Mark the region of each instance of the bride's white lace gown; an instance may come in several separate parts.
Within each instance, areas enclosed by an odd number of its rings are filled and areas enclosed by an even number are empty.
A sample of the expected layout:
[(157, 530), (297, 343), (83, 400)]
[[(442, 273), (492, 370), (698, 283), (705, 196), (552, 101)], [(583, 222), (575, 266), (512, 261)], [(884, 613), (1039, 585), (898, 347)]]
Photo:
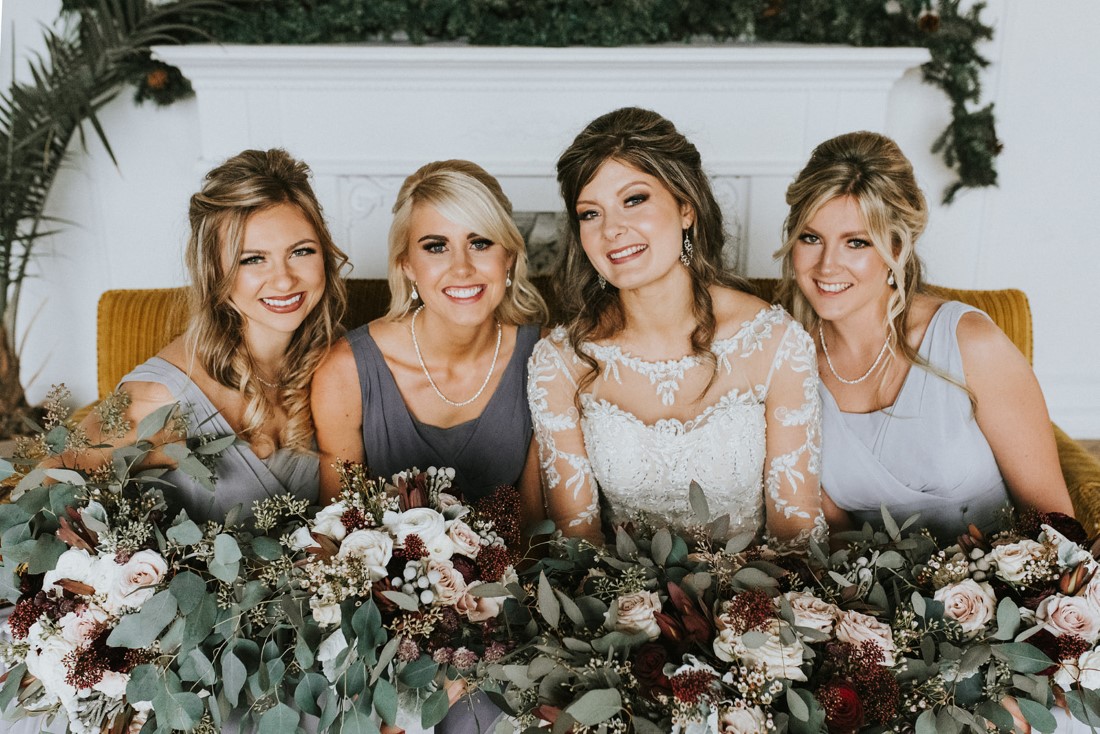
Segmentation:
[(589, 370), (570, 346), (561, 327), (536, 344), (529, 367), (528, 393), (538, 445), (548, 517), (569, 534), (599, 537), (601, 510), (612, 523), (646, 515), (656, 524), (681, 527), (695, 523), (687, 491), (693, 479), (703, 488), (713, 518), (728, 513), (731, 535), (748, 529), (764, 536), (799, 541), (827, 534), (818, 485), (820, 457), (820, 407), (814, 344), (803, 328), (778, 306), (763, 309), (733, 333), (714, 340), (711, 349), (717, 359), (717, 372), (705, 360), (691, 355), (668, 361), (647, 361), (628, 354), (613, 343), (586, 343), (581, 348), (598, 362), (599, 373), (575, 401), (580, 378)]

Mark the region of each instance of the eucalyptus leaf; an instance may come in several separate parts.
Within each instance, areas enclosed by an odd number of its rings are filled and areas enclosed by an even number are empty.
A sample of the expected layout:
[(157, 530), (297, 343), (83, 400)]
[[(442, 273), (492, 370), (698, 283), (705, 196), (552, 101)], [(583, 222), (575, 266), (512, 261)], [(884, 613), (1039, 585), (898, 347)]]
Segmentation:
[(996, 725), (999, 730), (1012, 730), (1013, 726), (1013, 720), (1011, 714), (999, 703), (987, 699), (978, 703), (975, 708), (975, 713)]
[(140, 609), (137, 613), (124, 616), (108, 637), (107, 644), (114, 647), (124, 647), (133, 649), (148, 648), (175, 617), (177, 612), (177, 601), (167, 589), (154, 594)]
[(937, 734), (937, 725), (936, 716), (933, 710), (927, 709), (917, 717), (915, 724), (915, 730), (916, 734)]
[(7, 710), (8, 706), (15, 697), (20, 691), (22, 680), (26, 670), (26, 665), (21, 663), (7, 672), (6, 678), (0, 691), (0, 712)]
[(607, 720), (622, 710), (622, 697), (618, 690), (608, 688), (587, 691), (564, 710), (579, 723), (589, 726), (593, 726)]
[(271, 561), (275, 560), (282, 556), (283, 552), (283, 547), (276, 539), (265, 536), (257, 536), (252, 539), (251, 544), (252, 550), (255, 555), (264, 560)]
[(441, 689), (434, 692), (424, 701), (421, 711), (421, 725), (426, 729), (430, 730), (445, 718), (450, 705), (446, 690)]
[(704, 492), (701, 487), (696, 481), (692, 480), (689, 486), (688, 494), (689, 504), (698, 523), (705, 524), (710, 521), (710, 512), (709, 505)]
[(181, 522), (169, 528), (166, 533), (166, 537), (173, 542), (181, 546), (192, 545), (200, 542), (203, 538), (203, 534), (199, 527), (191, 519), (186, 519)]
[(197, 694), (189, 692), (178, 692), (174, 693), (163, 693), (152, 700), (158, 721), (166, 724), (174, 729), (189, 730), (193, 729), (201, 718), (205, 708), (202, 701)]
[(176, 600), (180, 612), (186, 616), (201, 604), (203, 597), (206, 593), (206, 582), (198, 575), (190, 571), (182, 571), (173, 578), (169, 585), (169, 590)]
[(179, 407), (175, 402), (158, 408), (146, 416), (140, 421), (137, 429), (136, 440), (141, 441), (146, 440), (151, 438), (164, 429), (173, 413)]
[(573, 624), (578, 627), (583, 627), (585, 623), (585, 619), (579, 607), (574, 600), (562, 591), (555, 589), (554, 592), (557, 597), (562, 609)]
[(749, 547), (756, 540), (756, 533), (752, 531), (746, 531), (733, 536), (726, 542), (725, 549), (726, 553), (734, 554), (739, 553)]
[(655, 533), (651, 542), (651, 546), (650, 551), (654, 561), (659, 566), (664, 566), (668, 556), (672, 549), (672, 539), (671, 534), (667, 528), (662, 527)]
[(247, 669), (242, 661), (231, 651), (227, 651), (222, 654), (221, 663), (224, 695), (232, 707), (238, 706), (240, 692), (246, 682), (248, 675)]
[(411, 688), (424, 688), (434, 680), (439, 666), (429, 656), (423, 656), (407, 664), (398, 672), (398, 679), (403, 683)]
[(560, 605), (554, 592), (544, 572), (540, 572), (538, 588), (538, 608), (540, 613), (547, 622), (552, 628), (557, 629), (559, 625), (560, 617)]
[(1011, 640), (1015, 635), (1021, 622), (1021, 617), (1017, 606), (1014, 601), (1005, 596), (998, 604), (996, 613), (997, 619), (997, 631), (993, 638), (1000, 640)]
[(1024, 673), (1036, 673), (1052, 665), (1053, 661), (1044, 653), (1034, 646), (1027, 643), (1012, 642), (992, 646), (993, 654), (1007, 663), (1012, 670)]
[(809, 708), (806, 703), (793, 688), (788, 688), (786, 694), (786, 699), (788, 708), (792, 716), (796, 719), (804, 722), (809, 720), (810, 714)]
[(80, 487), (86, 486), (86, 480), (83, 475), (73, 470), (61, 468), (50, 468), (46, 469), (46, 476), (58, 482), (61, 482)]
[(321, 716), (321, 710), (317, 701), (328, 688), (328, 683), (323, 675), (313, 672), (307, 672), (302, 675), (295, 689), (294, 698), (296, 704), (304, 713), (314, 716)]
[(509, 597), (513, 595), (506, 586), (497, 582), (491, 582), (489, 583), (482, 583), (468, 589), (468, 593), (473, 597), (482, 598), (487, 597), (491, 598), (496, 597)]
[(6, 459), (0, 458), (0, 481), (5, 480), (14, 474), (15, 472), (14, 466), (8, 461)]
[(891, 540), (899, 540), (901, 536), (900, 530), (885, 504), (880, 504), (880, 511), (883, 521), (883, 525)]
[(349, 709), (339, 714), (334, 723), (334, 731), (338, 734), (379, 734), (379, 728), (372, 715), (371, 711), (365, 710), (359, 705), (354, 705)]
[(388, 641), (379, 654), (379, 657), (371, 672), (370, 682), (372, 685), (379, 680), (381, 675), (396, 655), (397, 650), (400, 644), (400, 638), (395, 637)]
[(373, 706), (385, 723), (392, 726), (395, 722), (398, 709), (398, 694), (397, 690), (390, 681), (384, 678), (379, 678), (374, 685)]
[(1021, 712), (1026, 720), (1031, 726), (1033, 731), (1044, 732), (1042, 733), (1054, 732), (1057, 728), (1057, 721), (1046, 706), (1026, 698), (1020, 697), (1015, 700)]
[(392, 590), (384, 590), (382, 595), (397, 605), (401, 609), (407, 611), (416, 612), (419, 608), (419, 603), (416, 597), (403, 592)]
[(259, 724), (259, 734), (287, 734), (296, 731), (300, 717), (299, 713), (295, 711), (285, 704), (280, 702), (261, 716)]
[(236, 435), (231, 434), (223, 436), (198, 445), (194, 447), (194, 453), (204, 455), (215, 455), (219, 454), (233, 445), (238, 440)]
[(915, 614), (920, 617), (924, 617), (926, 612), (926, 606), (924, 598), (919, 591), (913, 591), (911, 598), (911, 604)]

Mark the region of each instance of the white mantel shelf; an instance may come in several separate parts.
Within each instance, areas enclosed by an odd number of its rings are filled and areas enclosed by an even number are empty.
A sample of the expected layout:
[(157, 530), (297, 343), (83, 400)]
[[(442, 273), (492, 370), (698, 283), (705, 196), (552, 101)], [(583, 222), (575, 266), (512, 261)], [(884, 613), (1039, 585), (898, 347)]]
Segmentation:
[(730, 262), (754, 275), (767, 274), (783, 212), (782, 191), (816, 143), (853, 129), (884, 130), (891, 88), (906, 71), (929, 61), (927, 49), (783, 45), (673, 45), (604, 48), (478, 47), (457, 44), (407, 45), (374, 44), (337, 46), (193, 45), (155, 48), (156, 57), (181, 68), (196, 91), (203, 170), (244, 148), (282, 146), (311, 164), (336, 237), (348, 248), (360, 277), (383, 275), (389, 211), (401, 179), (427, 161), (459, 157), (476, 161), (499, 178), (519, 210), (559, 210), (553, 169), (559, 154), (590, 119), (617, 107), (635, 105), (652, 108), (670, 118), (699, 148), (739, 245)]

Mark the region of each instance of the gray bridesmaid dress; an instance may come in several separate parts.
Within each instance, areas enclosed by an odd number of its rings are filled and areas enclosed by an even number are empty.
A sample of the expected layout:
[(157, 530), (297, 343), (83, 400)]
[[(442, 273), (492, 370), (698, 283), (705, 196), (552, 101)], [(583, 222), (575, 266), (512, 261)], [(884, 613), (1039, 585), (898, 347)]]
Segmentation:
[[(882, 527), (880, 506), (884, 504), (898, 523), (919, 512), (919, 525), (928, 527), (940, 541), (952, 541), (972, 523), (984, 531), (995, 530), (1005, 519), (1009, 500), (1008, 491), (991, 449), (974, 418), (969, 396), (962, 389), (921, 367), (912, 366), (892, 407), (865, 414), (843, 413), (826, 386), (818, 383), (823, 405), (821, 485), (838, 506), (850, 512), (856, 520)], [(959, 319), (968, 312), (984, 313), (961, 302), (945, 302), (932, 317), (918, 352), (930, 364), (964, 383), (964, 372), (957, 337)]]

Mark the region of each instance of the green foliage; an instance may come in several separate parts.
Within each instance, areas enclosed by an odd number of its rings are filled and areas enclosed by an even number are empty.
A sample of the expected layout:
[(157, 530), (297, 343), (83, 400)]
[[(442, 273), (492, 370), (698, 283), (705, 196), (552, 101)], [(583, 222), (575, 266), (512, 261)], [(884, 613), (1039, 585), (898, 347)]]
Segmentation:
[(951, 101), (953, 120), (933, 146), (959, 178), (944, 193), (945, 204), (962, 188), (991, 186), (997, 183), (994, 160), (1002, 148), (994, 130), (992, 107), (973, 109), (980, 101), (979, 73), (988, 63), (976, 47), (992, 37), (992, 28), (981, 21), (983, 1), (961, 10), (959, 0), (803, 0), (797, 3), (778, 0), (550, 0), (536, 3), (518, 0), (269, 0), (237, 6), (232, 12), (200, 22), (206, 32), (224, 42), (284, 44), (463, 41), (486, 46), (615, 46), (700, 40), (927, 47), (933, 58), (923, 69), (925, 81), (942, 89)]

